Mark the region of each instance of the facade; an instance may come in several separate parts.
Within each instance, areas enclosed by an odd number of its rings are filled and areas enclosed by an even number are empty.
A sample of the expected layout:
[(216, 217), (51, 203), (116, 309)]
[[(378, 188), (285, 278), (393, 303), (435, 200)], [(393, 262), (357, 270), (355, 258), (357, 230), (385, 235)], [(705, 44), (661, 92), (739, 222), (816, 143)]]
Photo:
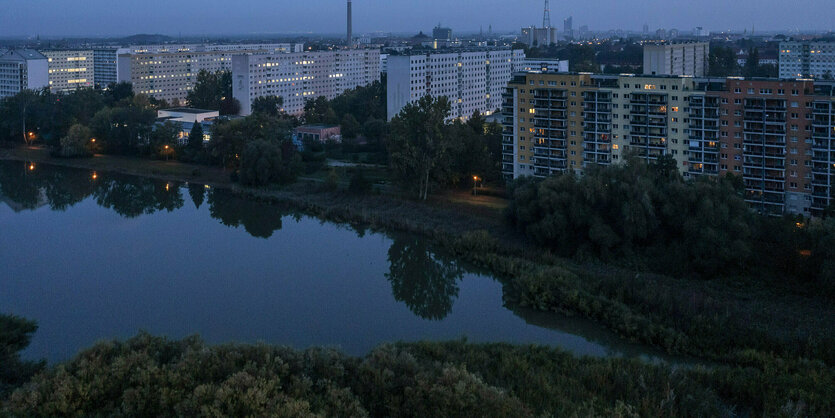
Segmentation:
[(415, 102), (425, 95), (436, 97), (447, 96), (452, 106), (450, 119), (458, 118), (465, 119), (471, 116), (476, 110), (487, 115), (491, 114), (501, 107), (501, 97), (514, 71), (521, 70), (524, 57), (523, 50), (497, 49), (485, 49), (465, 51), (416, 53), (411, 55), (389, 55), (387, 62), (388, 69), (387, 82), (387, 116), (389, 120), (396, 116), (406, 104)]
[(367, 85), (380, 80), (380, 51), (376, 49), (353, 49), (349, 50), (318, 51), (301, 53), (279, 54), (261, 53), (257, 52), (237, 54), (232, 58), (233, 95), (241, 104), (241, 115), (251, 114), (251, 102), (261, 96), (281, 96), (284, 101), (284, 109), (287, 113), (298, 115), (303, 113), (305, 100), (323, 96), (331, 100), (348, 89)]
[(101, 88), (105, 88), (112, 83), (116, 83), (118, 81), (117, 70), (117, 58), (120, 50), (116, 48), (102, 48), (93, 50), (93, 65), (94, 69), (93, 79), (96, 87)]
[(25, 89), (38, 90), (49, 86), (49, 70), (47, 58), (42, 54), (36, 51), (28, 49), (17, 49), (0, 52), (0, 99), (16, 94)]
[(133, 45), (126, 48), (123, 52), (129, 54), (147, 54), (185, 52), (211, 52), (234, 51), (264, 50), (278, 53), (303, 52), (304, 48), (304, 43), (265, 43), (260, 44), (167, 44), (145, 45)]
[(433, 39), (441, 41), (450, 41), (453, 39), (452, 34), (452, 29), (439, 26), (433, 28)]
[(90, 88), (94, 87), (94, 54), (93, 50), (46, 50), (41, 53), (48, 58), (49, 86), (52, 93), (61, 93), (70, 92), (80, 88)]
[(688, 42), (684, 43), (644, 44), (643, 65), (644, 73), (650, 75), (685, 75), (697, 77), (703, 77), (708, 74), (709, 56), (709, 42)]
[(331, 140), (337, 141), (341, 140), (341, 130), (340, 126), (322, 125), (303, 125), (294, 129), (294, 141), (297, 141), (303, 144), (305, 141), (324, 142)]
[(201, 124), (204, 144), (211, 140), (212, 133), (211, 129), (215, 121), (219, 116), (219, 112), (208, 110), (189, 108), (170, 108), (172, 109), (158, 110), (157, 124), (163, 124), (167, 122), (171, 122), (178, 126), (178, 131), (177, 140), (179, 145), (186, 145), (190, 134), (196, 124)]
[(779, 77), (784, 78), (809, 77), (820, 79), (832, 79), (835, 75), (835, 42), (815, 42), (789, 41), (791, 42), (780, 42), (779, 65)]
[(524, 43), (529, 47), (542, 46), (546, 46), (557, 42), (556, 28), (548, 27), (538, 28), (534, 26), (529, 27), (525, 27), (521, 29), (521, 35), (518, 41)]
[(582, 174), (585, 167), (621, 163), (630, 155), (653, 162), (662, 156), (673, 156), (682, 175), (687, 178), (733, 174), (743, 177), (746, 189), (746, 201), (760, 212), (772, 214), (795, 213), (818, 215), (833, 202), (835, 173), (835, 83), (798, 80), (730, 78), (714, 79), (673, 76), (597, 75), (585, 73), (538, 73), (515, 74), (503, 97), (503, 171), (508, 179), (528, 175), (541, 177), (570, 171)]
[(527, 71), (558, 72), (569, 72), (569, 61), (567, 60), (546, 59), (534, 58), (526, 58), (522, 63), (522, 67), (516, 71), (522, 71), (529, 72)]

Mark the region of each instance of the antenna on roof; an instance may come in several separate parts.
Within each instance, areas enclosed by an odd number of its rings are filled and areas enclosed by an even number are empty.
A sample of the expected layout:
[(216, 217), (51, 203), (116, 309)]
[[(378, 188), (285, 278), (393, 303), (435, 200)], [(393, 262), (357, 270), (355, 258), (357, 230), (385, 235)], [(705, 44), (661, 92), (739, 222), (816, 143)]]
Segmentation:
[(549, 0), (545, 0), (544, 12), (543, 19), (543, 28), (551, 28), (550, 9), (549, 4)]

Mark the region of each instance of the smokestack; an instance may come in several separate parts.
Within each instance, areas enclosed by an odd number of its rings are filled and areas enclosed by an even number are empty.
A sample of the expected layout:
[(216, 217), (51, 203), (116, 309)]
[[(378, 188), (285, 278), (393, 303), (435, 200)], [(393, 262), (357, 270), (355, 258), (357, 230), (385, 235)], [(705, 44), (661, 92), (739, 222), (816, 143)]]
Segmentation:
[(352, 46), (352, 0), (347, 0), (347, 44), (349, 47)]

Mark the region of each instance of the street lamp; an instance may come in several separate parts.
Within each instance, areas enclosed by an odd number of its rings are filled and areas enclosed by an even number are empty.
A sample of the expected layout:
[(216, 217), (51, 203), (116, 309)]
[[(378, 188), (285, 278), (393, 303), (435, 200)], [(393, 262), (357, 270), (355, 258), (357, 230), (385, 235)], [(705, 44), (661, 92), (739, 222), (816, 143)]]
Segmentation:
[(169, 155), (169, 151), (168, 153), (169, 147), (169, 145), (165, 144), (164, 147), (166, 157), (166, 161), (168, 161)]
[(477, 186), (479, 178), (478, 176), (474, 175), (473, 178), (473, 195), (477, 195)]

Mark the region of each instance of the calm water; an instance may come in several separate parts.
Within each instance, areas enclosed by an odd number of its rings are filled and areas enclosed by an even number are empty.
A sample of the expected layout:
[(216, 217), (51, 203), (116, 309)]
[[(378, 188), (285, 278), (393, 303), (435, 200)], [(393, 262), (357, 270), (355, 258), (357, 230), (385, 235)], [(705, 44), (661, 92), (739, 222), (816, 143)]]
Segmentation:
[(465, 337), (472, 342), (544, 343), (587, 355), (655, 356), (586, 321), (504, 307), (502, 283), (440, 253), (420, 237), (405, 234), (369, 232), (292, 213), (288, 210), (236, 198), (227, 191), (126, 176), (44, 166), (31, 168), (22, 163), (0, 161), (0, 311), (38, 320), (40, 327), (25, 357), (62, 361), (99, 340), (130, 337), (140, 330), (178, 338), (197, 333), (210, 343), (261, 341), (303, 348), (313, 345), (337, 346), (349, 354), (361, 355), (380, 343), (393, 341), (446, 340)]

